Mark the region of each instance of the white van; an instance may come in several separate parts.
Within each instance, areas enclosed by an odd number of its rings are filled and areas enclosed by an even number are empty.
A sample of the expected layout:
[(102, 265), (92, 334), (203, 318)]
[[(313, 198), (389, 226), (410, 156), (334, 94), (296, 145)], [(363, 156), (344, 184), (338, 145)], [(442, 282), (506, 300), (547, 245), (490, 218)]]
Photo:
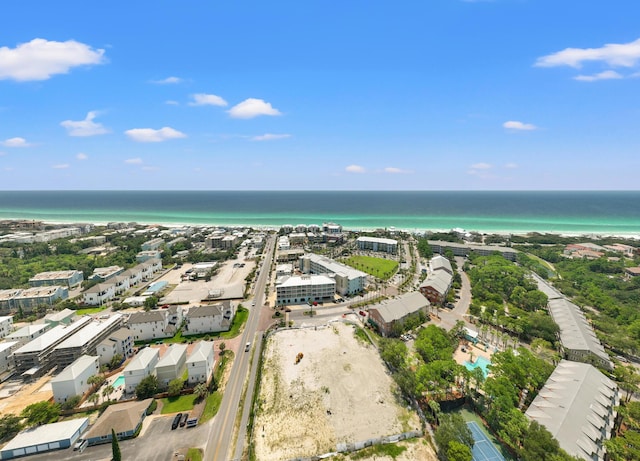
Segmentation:
[(88, 444), (88, 440), (82, 439), (78, 439), (78, 440), (75, 444), (73, 449), (74, 451), (78, 451), (81, 453), (84, 451)]
[(245, 346), (245, 351), (249, 351), (250, 349), (250, 347), (251, 343), (249, 342), (247, 342)]

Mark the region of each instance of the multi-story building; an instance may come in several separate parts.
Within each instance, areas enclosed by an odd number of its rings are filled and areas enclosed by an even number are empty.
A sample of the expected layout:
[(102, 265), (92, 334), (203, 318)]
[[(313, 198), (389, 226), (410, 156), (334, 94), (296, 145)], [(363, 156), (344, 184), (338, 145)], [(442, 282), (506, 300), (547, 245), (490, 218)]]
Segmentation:
[(428, 275), (426, 279), (420, 284), (419, 289), (420, 293), (426, 298), (428, 299), (431, 304), (436, 305), (444, 303), (449, 292), (453, 279), (451, 274), (444, 270), (438, 270)]
[(164, 240), (161, 238), (155, 238), (150, 240), (143, 243), (142, 242), (141, 249), (143, 251), (156, 250), (161, 247), (164, 243)]
[(126, 271), (121, 274), (113, 278), (112, 280), (114, 287), (114, 292), (116, 296), (126, 292), (131, 287), (130, 283), (130, 279), (129, 275), (125, 273)]
[(307, 254), (299, 258), (300, 270), (305, 274), (320, 274), (329, 276), (335, 280), (336, 287), (336, 291), (342, 295), (351, 295), (362, 292), (366, 286), (367, 274), (363, 272), (323, 256), (312, 254)]
[(143, 251), (139, 252), (136, 256), (136, 261), (139, 263), (143, 263), (153, 259), (160, 259), (162, 255), (162, 251), (158, 250), (146, 250), (148, 251)]
[(196, 344), (191, 353), (186, 360), (186, 364), (188, 372), (188, 383), (191, 385), (195, 385), (201, 383), (207, 383), (212, 373), (215, 362), (214, 349), (214, 342), (200, 341), (196, 343)]
[(397, 254), (398, 248), (398, 244), (397, 240), (382, 238), (374, 237), (362, 236), (357, 238), (356, 242), (359, 250), (368, 250), (376, 252), (383, 252), (393, 254)]
[(432, 273), (442, 269), (452, 275), (453, 275), (453, 269), (450, 261), (446, 257), (439, 255), (432, 257), (429, 262), (430, 270)]
[(14, 351), (13, 356), (16, 371), (28, 379), (39, 376), (45, 373), (57, 363), (54, 350), (58, 345), (78, 331), (87, 326), (91, 321), (90, 317), (86, 316), (79, 319), (73, 323), (65, 326), (61, 325), (56, 326)]
[(137, 265), (134, 269), (137, 268), (141, 271), (141, 275), (142, 281), (147, 281), (151, 279), (156, 272), (162, 270), (162, 263), (161, 259), (156, 258), (152, 258), (145, 261)]
[(229, 301), (225, 301), (221, 303), (205, 305), (191, 307), (185, 315), (185, 323), (182, 335), (191, 335), (225, 331), (229, 331), (231, 327), (236, 311), (235, 305)]
[(277, 305), (298, 304), (317, 301), (323, 302), (332, 300), (336, 292), (336, 282), (334, 279), (324, 275), (305, 275), (303, 276), (293, 276), (286, 278), (280, 283), (276, 285), (276, 291), (277, 295), (276, 300)]
[(147, 347), (140, 350), (129, 364), (125, 368), (123, 372), (125, 383), (125, 392), (128, 394), (133, 394), (139, 383), (146, 377), (152, 374), (155, 374), (155, 367), (158, 362), (159, 356), (158, 349)]
[(21, 293), (22, 289), (8, 289), (4, 290), (0, 290), (0, 313), (7, 313), (16, 311), (15, 303), (14, 301), (15, 297)]
[(20, 347), (20, 343), (16, 341), (4, 341), (0, 343), (0, 374), (4, 373), (14, 366), (10, 358), (11, 354), (19, 347)]
[(0, 339), (5, 337), (12, 333), (13, 329), (13, 316), (0, 316)]
[(68, 288), (60, 286), (43, 286), (39, 287), (34, 287), (23, 290), (13, 298), (14, 305), (17, 310), (22, 309), (26, 312), (30, 312), (40, 306), (45, 306), (50, 307), (54, 305), (56, 301), (63, 300), (68, 298)]
[(610, 438), (617, 414), (616, 409), (620, 402), (619, 392), (616, 383), (608, 378), (590, 364), (562, 360), (524, 414), (532, 421), (536, 421), (547, 429), (569, 455), (592, 461), (603, 461), (607, 458), (604, 442)]
[(377, 327), (380, 332), (383, 336), (393, 336), (402, 329), (402, 325), (407, 319), (417, 316), (421, 313), (426, 315), (429, 307), (429, 302), (420, 292), (410, 292), (388, 300), (375, 304), (369, 308), (369, 318)]
[(435, 241), (429, 240), (428, 243), (434, 253), (444, 254), (446, 250), (451, 250), (454, 256), (461, 256), (465, 257), (472, 253), (473, 253), (483, 256), (488, 256), (497, 252), (506, 259), (512, 261), (516, 261), (518, 252), (512, 248), (508, 247), (489, 245), (461, 244), (460, 243), (441, 241)]
[(45, 322), (46, 323), (40, 324), (33, 324), (27, 325), (21, 328), (6, 336), (6, 341), (16, 341), (21, 346), (35, 339), (43, 334), (53, 326)]
[(112, 278), (110, 281), (96, 284), (83, 292), (83, 303), (87, 305), (92, 305), (99, 306), (113, 299), (116, 295), (115, 290), (116, 286), (114, 282), (115, 278)]
[(124, 268), (120, 266), (110, 266), (108, 267), (95, 268), (92, 275), (87, 279), (90, 281), (104, 282), (124, 272)]
[(341, 234), (343, 230), (342, 226), (338, 224), (330, 222), (331, 223), (323, 223), (322, 227), (323, 231), (327, 234)]
[(66, 308), (60, 311), (52, 312), (46, 315), (43, 320), (52, 327), (62, 324), (67, 325), (71, 324), (76, 318), (76, 311)]
[(36, 275), (29, 279), (29, 283), (31, 287), (44, 286), (53, 286), (57, 285), (71, 287), (78, 285), (84, 280), (84, 276), (82, 272), (77, 270), (70, 270), (66, 271), (57, 271), (43, 272)]
[(110, 363), (114, 356), (118, 355), (125, 359), (133, 355), (134, 340), (133, 333), (128, 328), (120, 328), (98, 344), (97, 351), (101, 365)]
[(94, 356), (82, 355), (69, 365), (59, 374), (50, 381), (55, 402), (61, 404), (75, 396), (81, 396), (91, 387), (87, 381), (90, 376), (98, 375), (100, 370), (98, 357)]
[(132, 331), (135, 341), (145, 341), (170, 337), (174, 335), (176, 331), (176, 325), (169, 322), (169, 313), (165, 310), (156, 310), (147, 312), (137, 312), (130, 315), (126, 323), (127, 327)]
[(108, 337), (122, 326), (124, 318), (122, 314), (117, 313), (104, 320), (92, 320), (89, 324), (66, 339), (54, 348), (55, 359), (59, 367), (65, 367), (82, 355), (89, 355), (93, 356), (97, 355), (97, 347), (104, 339)]
[(158, 383), (161, 389), (166, 389), (171, 381), (182, 376), (185, 370), (187, 354), (187, 344), (172, 344), (160, 359), (155, 367), (155, 373), (158, 379)]

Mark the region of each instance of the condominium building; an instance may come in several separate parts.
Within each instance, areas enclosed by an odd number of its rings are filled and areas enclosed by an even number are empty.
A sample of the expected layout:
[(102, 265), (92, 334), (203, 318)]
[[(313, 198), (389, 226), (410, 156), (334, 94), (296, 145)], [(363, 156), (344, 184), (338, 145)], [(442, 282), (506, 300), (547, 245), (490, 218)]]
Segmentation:
[(26, 289), (23, 290), (13, 298), (14, 307), (16, 310), (23, 309), (23, 311), (30, 312), (40, 306), (45, 306), (50, 307), (54, 305), (56, 301), (63, 300), (68, 298), (68, 288), (60, 286), (40, 286)]
[(100, 369), (98, 359), (98, 357), (94, 356), (82, 355), (69, 365), (59, 374), (50, 381), (55, 403), (61, 404), (76, 396), (81, 396), (91, 387), (87, 381), (89, 377), (99, 374)]
[(417, 316), (422, 312), (426, 315), (429, 306), (429, 302), (420, 292), (410, 292), (391, 299), (380, 302), (369, 307), (369, 318), (377, 327), (380, 332), (383, 336), (393, 336), (396, 332), (396, 328), (400, 328), (403, 323), (410, 317)]
[(5, 340), (10, 341), (15, 341), (19, 343), (19, 347), (31, 341), (45, 333), (48, 330), (54, 326), (46, 322), (42, 324), (33, 324), (27, 325), (17, 330), (6, 336)]
[(497, 253), (511, 261), (516, 261), (518, 251), (508, 247), (489, 245), (461, 244), (459, 243), (443, 241), (435, 241), (429, 240), (428, 243), (434, 253), (444, 254), (446, 250), (451, 250), (454, 256), (463, 256), (465, 257), (472, 253), (473, 253), (483, 256), (488, 256)]
[(155, 238), (150, 240), (143, 243), (142, 242), (141, 249), (143, 251), (156, 250), (161, 247), (164, 243), (164, 240), (161, 238)]
[(182, 376), (185, 370), (187, 355), (187, 344), (172, 344), (156, 364), (155, 369), (155, 373), (157, 377), (160, 388), (166, 388), (171, 381)]
[(398, 244), (397, 240), (390, 239), (384, 238), (362, 236), (357, 238), (357, 245), (360, 250), (368, 250), (376, 252), (383, 252), (393, 254), (397, 254), (398, 250)]
[(205, 305), (191, 307), (185, 315), (185, 323), (183, 331), (183, 336), (215, 332), (226, 331), (230, 330), (236, 312), (235, 305), (229, 301), (225, 301), (221, 303)]
[(188, 381), (190, 385), (195, 385), (199, 383), (207, 383), (212, 373), (215, 362), (214, 347), (214, 343), (207, 341), (198, 341), (186, 361), (186, 365), (188, 372)]
[(343, 295), (352, 295), (363, 291), (366, 285), (367, 274), (363, 272), (333, 260), (326, 257), (310, 253), (299, 258), (300, 270), (305, 274), (323, 274), (335, 279), (336, 286), (335, 291)]
[(67, 271), (52, 271), (39, 273), (29, 279), (29, 283), (31, 287), (57, 285), (71, 287), (78, 285), (84, 280), (84, 276), (82, 272), (77, 270), (69, 270)]
[(137, 386), (144, 378), (152, 374), (155, 374), (155, 367), (158, 362), (159, 356), (159, 351), (155, 348), (146, 347), (138, 352), (131, 362), (126, 366), (123, 372), (125, 380), (125, 392), (129, 394), (134, 393)]
[(276, 301), (277, 305), (305, 303), (311, 301), (331, 301), (335, 295), (336, 289), (336, 282), (333, 278), (323, 275), (306, 275), (302, 276), (292, 276), (287, 278), (275, 286), (277, 295)]
[(106, 337), (107, 338), (100, 342), (97, 347), (97, 354), (100, 359), (100, 364), (109, 364), (113, 358), (118, 355), (125, 359), (133, 355), (134, 340), (132, 331), (126, 328), (125, 328), (121, 328)]
[(111, 300), (115, 297), (115, 283), (112, 281), (116, 279), (113, 277), (111, 281), (96, 284), (83, 292), (83, 303), (87, 305), (99, 306)]
[(13, 327), (13, 316), (0, 316), (0, 339), (5, 337), (12, 333)]
[(105, 267), (95, 268), (92, 275), (87, 279), (90, 281), (104, 282), (117, 275), (121, 274), (124, 270), (124, 268), (120, 266), (111, 266)]

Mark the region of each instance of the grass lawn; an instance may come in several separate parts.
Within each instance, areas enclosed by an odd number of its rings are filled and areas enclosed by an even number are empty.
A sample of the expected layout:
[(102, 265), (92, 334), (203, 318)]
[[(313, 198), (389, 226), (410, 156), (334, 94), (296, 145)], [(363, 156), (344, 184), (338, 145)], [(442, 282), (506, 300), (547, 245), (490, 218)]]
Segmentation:
[(357, 269), (384, 280), (388, 280), (396, 271), (398, 267), (398, 261), (367, 256), (352, 256), (343, 261), (346, 264)]
[(80, 316), (88, 314), (95, 314), (100, 312), (106, 309), (106, 305), (101, 307), (90, 308), (86, 308), (75, 310), (76, 314), (76, 315)]
[(190, 395), (185, 395), (173, 397), (169, 397), (161, 399), (162, 405), (163, 403), (161, 414), (168, 414), (172, 413), (189, 411), (193, 409), (196, 398), (196, 396), (192, 394), (188, 394)]
[(219, 409), (223, 395), (218, 391), (214, 391), (207, 396), (206, 400), (205, 407), (199, 421), (199, 424), (203, 424), (212, 418), (216, 415)]
[(200, 449), (196, 448), (189, 448), (186, 456), (186, 460), (189, 461), (201, 461), (202, 459), (202, 452)]

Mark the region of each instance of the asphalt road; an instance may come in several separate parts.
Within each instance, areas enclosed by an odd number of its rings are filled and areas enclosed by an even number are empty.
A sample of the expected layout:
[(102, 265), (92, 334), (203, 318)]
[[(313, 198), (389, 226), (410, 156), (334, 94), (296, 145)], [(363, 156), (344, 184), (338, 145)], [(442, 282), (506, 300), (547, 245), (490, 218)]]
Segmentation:
[[(204, 457), (204, 461), (219, 461), (231, 459), (229, 455), (232, 447), (236, 419), (246, 378), (249, 371), (250, 359), (253, 355), (254, 363), (258, 361), (260, 349), (256, 346), (260, 344), (261, 338), (256, 338), (260, 316), (260, 312), (264, 303), (264, 289), (270, 272), (275, 236), (270, 236), (265, 247), (265, 254), (254, 290), (255, 296), (243, 334), (241, 344), (252, 343), (250, 352), (245, 352), (243, 347), (239, 348), (232, 367), (219, 410), (210, 428)], [(242, 424), (237, 438), (241, 454), (247, 428)], [(245, 401), (245, 406), (251, 404), (251, 397), (247, 394)]]

